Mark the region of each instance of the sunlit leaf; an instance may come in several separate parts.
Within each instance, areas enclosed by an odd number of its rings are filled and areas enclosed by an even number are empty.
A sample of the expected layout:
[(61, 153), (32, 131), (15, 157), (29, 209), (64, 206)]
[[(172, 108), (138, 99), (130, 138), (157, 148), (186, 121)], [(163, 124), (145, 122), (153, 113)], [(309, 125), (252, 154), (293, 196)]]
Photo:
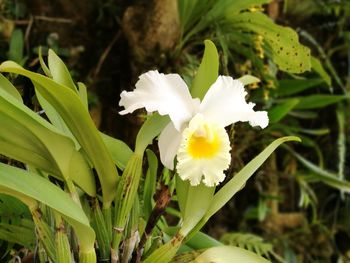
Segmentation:
[(211, 248), (205, 251), (196, 258), (192, 263), (207, 263), (211, 262), (222, 263), (231, 263), (234, 258), (234, 262), (255, 263), (266, 263), (271, 262), (266, 259), (254, 253), (241, 248), (230, 246), (221, 246), (217, 247)]
[(53, 80), (59, 84), (70, 88), (74, 91), (77, 91), (76, 87), (67, 68), (64, 63), (56, 54), (52, 49), (49, 49), (48, 54), (48, 66), (50, 70)]
[(193, 98), (197, 98), (202, 99), (210, 87), (216, 80), (218, 76), (219, 62), (217, 50), (214, 44), (209, 40), (205, 40), (205, 48), (203, 57), (197, 73), (192, 83), (191, 92)]
[(95, 234), (93, 230), (89, 225), (89, 221), (81, 207), (71, 199), (69, 195), (53, 184), (49, 181), (35, 174), (7, 165), (0, 163), (0, 192), (5, 192), (21, 199), (21, 195), (27, 198), (36, 200), (50, 207), (60, 213), (73, 227), (80, 241), (80, 249), (84, 251), (90, 251), (94, 246), (95, 238)]
[(2, 127), (0, 130), (0, 153), (45, 171), (58, 178), (63, 179), (71, 178), (75, 182), (85, 191), (90, 195), (94, 196), (96, 194), (95, 181), (91, 170), (83, 156), (76, 150), (73, 141), (59, 132), (56, 128), (49, 123), (6, 92), (0, 89), (0, 119)]
[(9, 80), (0, 73), (0, 89), (2, 89), (11, 95), (15, 98), (20, 102), (23, 102), (22, 98), (19, 92), (18, 91)]
[(292, 141), (300, 141), (299, 137), (291, 136), (283, 137), (274, 141), (263, 151), (257, 156), (253, 159), (228, 182), (215, 194), (210, 206), (206, 214), (207, 218), (211, 217), (214, 214), (230, 200), (245, 184), (246, 182), (254, 173), (266, 160), (278, 146), (285, 142)]
[(77, 93), (70, 88), (60, 85), (49, 78), (44, 76), (24, 69), (15, 63), (10, 61), (0, 64), (0, 71), (5, 72), (11, 72), (23, 75), (29, 78), (35, 83), (37, 83), (36, 88), (45, 99), (53, 106), (63, 119), (93, 164), (97, 172), (102, 188), (104, 205), (108, 208), (115, 196), (117, 183), (118, 179), (118, 175), (110, 155), (105, 145), (86, 108), (80, 99)]

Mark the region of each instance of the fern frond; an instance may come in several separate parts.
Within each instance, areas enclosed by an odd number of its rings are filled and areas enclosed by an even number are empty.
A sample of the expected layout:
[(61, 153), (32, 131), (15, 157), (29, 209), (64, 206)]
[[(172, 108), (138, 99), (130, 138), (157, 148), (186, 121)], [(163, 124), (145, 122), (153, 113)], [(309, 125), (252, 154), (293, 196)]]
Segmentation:
[(261, 256), (268, 256), (273, 253), (273, 245), (264, 241), (261, 237), (253, 234), (247, 233), (227, 233), (222, 236), (222, 237), (220, 241), (225, 244), (235, 246), (246, 249), (252, 252), (254, 252)]

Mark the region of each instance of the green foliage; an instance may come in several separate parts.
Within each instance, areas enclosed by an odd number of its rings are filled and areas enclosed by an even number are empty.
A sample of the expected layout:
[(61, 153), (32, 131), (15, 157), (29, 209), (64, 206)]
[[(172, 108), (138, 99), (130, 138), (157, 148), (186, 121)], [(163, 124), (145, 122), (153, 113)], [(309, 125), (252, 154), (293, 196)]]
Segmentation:
[(264, 241), (262, 238), (256, 235), (248, 233), (226, 233), (221, 237), (220, 241), (225, 244), (228, 245), (235, 246), (246, 249), (257, 254), (261, 256), (269, 256), (269, 255), (273, 250), (273, 245)]
[(276, 24), (264, 14), (253, 9), (271, 1), (267, 0), (243, 1), (222, 0), (218, 1), (193, 1), (179, 0), (178, 3), (182, 34), (181, 46), (185, 44), (196, 35), (206, 32), (214, 32), (223, 49), (226, 57), (233, 58), (231, 52), (234, 54), (240, 54), (251, 60), (255, 68), (263, 70), (261, 61), (265, 53), (281, 70), (293, 73), (301, 73), (311, 69), (310, 50), (306, 47), (300, 44), (296, 32), (289, 28), (280, 26)]
[[(50, 105), (54, 107), (69, 128), (71, 132), (84, 150), (97, 171), (102, 187), (104, 194), (103, 196), (105, 205), (109, 206), (115, 195), (117, 180), (118, 180), (117, 171), (114, 167), (112, 160), (94, 124), (76, 92), (65, 86), (59, 84), (53, 80), (36, 73), (31, 72), (24, 69), (18, 65), (12, 62), (4, 62), (0, 67), (0, 71), (21, 74), (29, 78), (36, 84), (35, 87), (38, 91), (47, 101)], [(54, 92), (58, 90), (61, 92)]]

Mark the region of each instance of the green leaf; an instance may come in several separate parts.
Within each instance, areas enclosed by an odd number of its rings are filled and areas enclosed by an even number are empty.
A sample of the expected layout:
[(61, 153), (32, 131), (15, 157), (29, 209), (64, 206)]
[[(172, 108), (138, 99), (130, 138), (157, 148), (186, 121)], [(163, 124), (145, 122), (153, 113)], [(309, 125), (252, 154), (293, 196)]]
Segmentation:
[(23, 34), (21, 29), (15, 29), (12, 33), (10, 41), (8, 56), (9, 59), (14, 61), (22, 65), (24, 62), (23, 53), (24, 45), (24, 41)]
[(331, 86), (331, 78), (327, 72), (326, 72), (321, 63), (320, 60), (312, 56), (311, 59), (311, 64), (312, 68), (324, 81), (329, 86)]
[(94, 248), (95, 234), (93, 230), (89, 225), (89, 221), (81, 207), (71, 199), (69, 195), (47, 180), (34, 173), (28, 172), (21, 169), (0, 163), (0, 192), (12, 195), (21, 199), (23, 197), (36, 200), (50, 207), (60, 213), (73, 227), (79, 239), (80, 245), (80, 249), (83, 251), (89, 251)]
[(268, 147), (252, 160), (228, 182), (214, 195), (214, 197), (206, 214), (206, 218), (210, 218), (214, 214), (221, 208), (244, 186), (246, 182), (254, 173), (265, 161), (272, 153), (278, 146), (285, 142), (292, 141), (300, 141), (299, 137), (292, 136), (288, 136), (277, 139), (271, 143)]
[(78, 93), (80, 98), (82, 102), (86, 108), (87, 110), (88, 108), (88, 97), (87, 88), (84, 83), (80, 82), (77, 83), (78, 87)]
[(77, 149), (81, 148), (80, 147), (80, 146), (76, 139), (62, 118), (56, 110), (41, 94), (38, 87), (41, 84), (35, 83), (34, 84), (36, 92), (36, 96), (38, 100), (40, 105), (45, 112), (46, 115), (52, 124), (63, 133), (71, 139), (74, 143)]
[(345, 99), (349, 99), (350, 97), (350, 96), (344, 95), (324, 95), (319, 94), (315, 95), (305, 96), (298, 98), (299, 102), (295, 107), (295, 109), (315, 109), (324, 107), (332, 104), (337, 103)]
[(4, 223), (0, 223), (0, 239), (12, 243), (18, 244), (23, 246), (26, 248), (30, 249), (34, 249), (35, 247), (36, 241), (34, 224), (31, 220), (31, 226), (29, 227), (26, 225), (19, 224), (17, 225)]
[(103, 194), (102, 196), (105, 207), (109, 207), (115, 196), (118, 178), (118, 174), (110, 155), (104, 143), (87, 110), (81, 101), (77, 93), (70, 88), (60, 85), (49, 78), (44, 76), (24, 69), (15, 63), (10, 61), (0, 64), (0, 71), (20, 74), (29, 78), (35, 83), (37, 83), (36, 88), (45, 99), (56, 109), (67, 125), (72, 133), (86, 153), (96, 170), (101, 184)]
[(15, 224), (20, 222), (19, 218), (31, 218), (30, 212), (25, 204), (16, 198), (13, 197), (8, 195), (2, 194), (0, 194), (0, 208), (1, 222), (8, 222), (8, 220)]
[(124, 170), (133, 152), (132, 151), (127, 144), (120, 140), (114, 138), (103, 133), (100, 133), (101, 136), (111, 156), (114, 163), (122, 170)]
[(56, 54), (52, 49), (49, 49), (48, 54), (48, 66), (52, 75), (53, 80), (59, 84), (67, 87), (72, 89), (73, 91), (77, 92), (76, 86), (75, 85), (67, 68), (64, 63)]
[(280, 104), (273, 107), (274, 108), (269, 109), (268, 114), (270, 123), (274, 123), (278, 122), (286, 116), (299, 102), (299, 100), (297, 99), (290, 99)]
[(0, 89), (4, 90), (5, 91), (15, 98), (20, 102), (23, 103), (22, 97), (18, 91), (9, 80), (0, 73)]
[(73, 141), (59, 132), (56, 128), (17, 100), (6, 92), (0, 89), (0, 120), (2, 127), (0, 130), (0, 153), (50, 173), (61, 180), (70, 178), (80, 186), (84, 191), (90, 195), (95, 196), (96, 192), (94, 177), (85, 159), (75, 148)]
[(210, 87), (216, 80), (218, 76), (219, 64), (219, 60), (217, 50), (214, 43), (209, 40), (204, 40), (205, 47), (204, 54), (202, 60), (197, 73), (193, 81), (191, 89), (191, 93), (193, 98), (197, 98), (202, 99)]
[(194, 250), (197, 250), (209, 248), (216, 246), (221, 246), (224, 244), (219, 241), (208, 235), (202, 232), (197, 232), (192, 238), (188, 240), (185, 244)]
[(45, 63), (43, 58), (42, 55), (42, 48), (43, 47), (39, 46), (38, 51), (38, 56), (40, 64), (41, 67), (46, 76), (50, 77), (51, 79), (52, 77), (50, 70)]
[[(212, 202), (215, 190), (215, 187), (208, 187), (202, 183), (197, 186), (193, 186), (189, 185), (188, 190), (186, 194), (186, 198), (185, 205), (182, 209), (180, 205), (183, 221), (181, 228), (181, 234), (187, 235), (197, 224), (201, 220), (208, 210)], [(178, 177), (177, 178), (179, 180), (183, 180)], [(205, 202), (202, 201), (205, 200)]]
[(192, 263), (206, 263), (210, 262), (231, 263), (233, 258), (235, 262), (254, 263), (268, 263), (271, 262), (262, 257), (258, 255), (244, 249), (236, 247), (230, 246), (221, 246), (217, 247), (211, 248), (205, 251), (196, 258)]
[(153, 139), (160, 134), (160, 133), (170, 121), (168, 116), (161, 116), (158, 114), (154, 114), (150, 116), (149, 116), (142, 126), (138, 133), (136, 140), (135, 153), (142, 155), (149, 144), (152, 143)]
[(264, 14), (259, 12), (245, 12), (238, 14), (227, 12), (227, 19), (231, 22), (233, 27), (245, 31), (250, 31), (262, 36), (267, 49), (271, 53), (270, 55), (274, 63), (276, 63), (279, 69), (292, 73), (301, 73), (311, 69), (310, 53), (310, 49), (300, 44), (297, 33), (290, 28), (277, 25), (268, 17)]
[(279, 87), (277, 91), (276, 91), (279, 97), (292, 95), (303, 91), (320, 85), (323, 83), (323, 79), (282, 79), (284, 80), (279, 80)]
[(302, 156), (288, 147), (284, 147), (288, 150), (300, 161), (303, 165), (314, 173), (316, 173), (309, 178), (309, 179), (313, 181), (320, 181), (332, 187), (340, 190), (347, 193), (350, 193), (350, 182), (339, 178), (338, 174), (325, 170), (306, 159)]

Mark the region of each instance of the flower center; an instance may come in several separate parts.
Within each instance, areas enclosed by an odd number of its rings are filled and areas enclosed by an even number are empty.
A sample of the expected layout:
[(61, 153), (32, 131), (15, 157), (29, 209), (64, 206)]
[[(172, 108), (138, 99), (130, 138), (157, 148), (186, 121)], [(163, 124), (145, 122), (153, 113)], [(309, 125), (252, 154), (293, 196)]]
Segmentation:
[(202, 124), (201, 126), (196, 129), (190, 137), (189, 139), (188, 146), (188, 151), (190, 155), (194, 158), (210, 158), (216, 155), (219, 150), (220, 146), (220, 142), (218, 134), (217, 134), (206, 124)]

